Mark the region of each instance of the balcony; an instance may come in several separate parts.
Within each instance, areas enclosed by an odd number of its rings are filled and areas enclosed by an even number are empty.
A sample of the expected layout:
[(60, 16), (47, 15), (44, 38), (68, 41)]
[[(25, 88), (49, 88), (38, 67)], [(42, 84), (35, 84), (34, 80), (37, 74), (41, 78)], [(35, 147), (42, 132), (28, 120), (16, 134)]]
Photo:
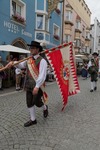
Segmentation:
[(13, 14), (15, 15), (12, 15), (12, 18), (13, 20), (22, 24), (25, 24), (25, 20), (24, 17), (21, 16), (17, 14)]
[(75, 32), (81, 33), (83, 32), (79, 29), (77, 28), (76, 27)]
[(85, 41), (90, 41), (90, 37), (86, 36)]
[(65, 22), (64, 20), (65, 24), (71, 24), (69, 25), (73, 26), (73, 22), (69, 20), (65, 20)]

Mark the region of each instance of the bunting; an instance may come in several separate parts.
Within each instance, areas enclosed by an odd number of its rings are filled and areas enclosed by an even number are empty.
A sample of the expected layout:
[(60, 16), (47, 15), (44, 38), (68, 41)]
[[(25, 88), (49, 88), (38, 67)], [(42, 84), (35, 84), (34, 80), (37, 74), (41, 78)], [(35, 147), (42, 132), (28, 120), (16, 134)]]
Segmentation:
[(76, 94), (81, 91), (80, 90), (79, 85), (76, 73), (76, 69), (74, 59), (73, 44), (71, 43), (66, 43), (68, 44), (64, 44), (59, 46), (55, 49), (54, 47), (51, 52), (47, 53), (46, 55), (48, 59), (48, 60), (52, 67), (53, 68), (55, 77), (60, 91), (63, 103), (63, 105), (62, 109), (63, 111), (68, 101), (68, 96), (70, 96)]

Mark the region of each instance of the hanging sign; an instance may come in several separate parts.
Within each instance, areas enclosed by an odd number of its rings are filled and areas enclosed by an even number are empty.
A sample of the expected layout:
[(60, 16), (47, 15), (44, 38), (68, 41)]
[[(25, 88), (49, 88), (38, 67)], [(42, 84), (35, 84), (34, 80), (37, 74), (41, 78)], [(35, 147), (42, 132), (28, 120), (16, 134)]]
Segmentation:
[(48, 17), (50, 17), (51, 12), (55, 10), (59, 2), (59, 0), (48, 0)]

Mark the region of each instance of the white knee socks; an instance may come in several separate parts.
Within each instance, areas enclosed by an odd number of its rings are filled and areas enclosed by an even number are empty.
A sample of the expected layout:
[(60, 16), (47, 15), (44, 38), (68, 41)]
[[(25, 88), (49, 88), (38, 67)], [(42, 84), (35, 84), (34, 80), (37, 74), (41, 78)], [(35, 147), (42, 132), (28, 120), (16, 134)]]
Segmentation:
[(32, 121), (34, 121), (36, 119), (35, 114), (35, 106), (34, 106), (30, 108), (29, 107), (30, 116)]
[(97, 87), (97, 82), (93, 81), (95, 82), (91, 82), (91, 90), (94, 90), (95, 87)]
[(45, 104), (42, 106), (44, 111), (45, 110), (47, 109), (47, 108)]
[(97, 82), (94, 81), (94, 87), (97, 87)]

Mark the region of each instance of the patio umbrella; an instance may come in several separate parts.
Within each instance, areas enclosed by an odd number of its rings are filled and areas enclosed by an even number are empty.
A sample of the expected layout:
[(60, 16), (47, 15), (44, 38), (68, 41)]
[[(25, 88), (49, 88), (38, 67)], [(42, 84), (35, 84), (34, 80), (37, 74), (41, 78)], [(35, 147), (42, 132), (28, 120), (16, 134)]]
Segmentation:
[(30, 53), (30, 51), (25, 49), (14, 46), (10, 45), (0, 45), (0, 51), (12, 52), (23, 53)]
[(88, 57), (85, 55), (78, 54), (74, 56), (76, 56), (76, 58), (80, 58), (86, 60), (88, 60)]

